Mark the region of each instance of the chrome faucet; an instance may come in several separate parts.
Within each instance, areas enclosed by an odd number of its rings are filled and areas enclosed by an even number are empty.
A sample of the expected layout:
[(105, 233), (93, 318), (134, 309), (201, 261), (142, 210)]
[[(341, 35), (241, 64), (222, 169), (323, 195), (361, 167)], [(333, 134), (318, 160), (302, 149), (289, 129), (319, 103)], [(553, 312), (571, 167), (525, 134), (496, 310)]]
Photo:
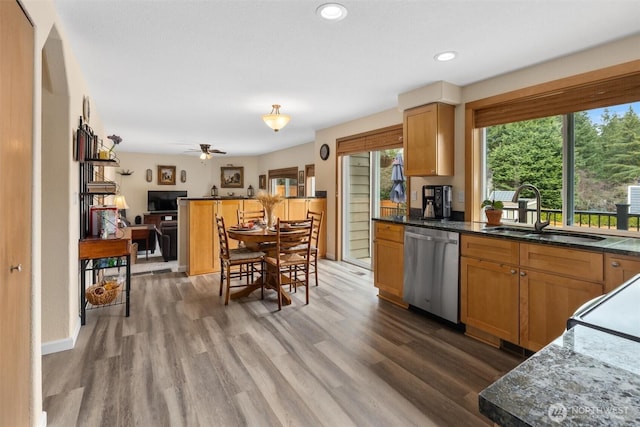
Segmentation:
[(530, 184), (522, 184), (517, 188), (511, 202), (518, 202), (518, 197), (521, 191), (526, 188), (531, 189), (535, 194), (536, 199), (537, 219), (534, 225), (534, 230), (537, 232), (542, 232), (543, 229), (551, 223), (548, 220), (544, 222), (541, 221), (541, 195), (539, 190), (534, 186)]

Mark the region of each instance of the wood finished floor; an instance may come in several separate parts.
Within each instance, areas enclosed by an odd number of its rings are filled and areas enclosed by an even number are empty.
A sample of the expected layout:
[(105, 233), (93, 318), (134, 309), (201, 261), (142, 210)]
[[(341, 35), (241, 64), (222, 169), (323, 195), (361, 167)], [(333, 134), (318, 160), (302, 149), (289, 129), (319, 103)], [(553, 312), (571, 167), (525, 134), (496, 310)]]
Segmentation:
[(49, 426), (335, 426), (471, 426), (491, 424), (477, 411), (477, 393), (519, 363), (521, 359), (471, 339), (432, 320), (377, 299), (371, 272), (347, 264), (320, 260), (320, 287), (312, 287), (310, 305), (304, 305), (304, 289), (293, 296), (293, 304), (278, 312), (274, 291), (265, 292), (265, 299), (260, 301), (260, 292), (225, 306), (218, 294), (219, 274), (188, 278), (180, 272), (133, 277), (131, 317), (125, 319), (122, 306), (90, 311), (74, 349), (43, 357), (43, 396)]

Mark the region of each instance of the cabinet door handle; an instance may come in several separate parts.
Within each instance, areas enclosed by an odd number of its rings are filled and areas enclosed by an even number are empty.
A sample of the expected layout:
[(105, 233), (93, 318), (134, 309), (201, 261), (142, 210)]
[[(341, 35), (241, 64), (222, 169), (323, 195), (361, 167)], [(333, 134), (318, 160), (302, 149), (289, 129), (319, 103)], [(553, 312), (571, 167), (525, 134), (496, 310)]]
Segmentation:
[(612, 261), (614, 262), (611, 262), (611, 266), (614, 267), (619, 267), (620, 265), (620, 263), (616, 261)]
[(518, 272), (514, 269), (511, 269), (510, 272), (511, 274), (515, 274)]
[(10, 267), (10, 272), (13, 273), (14, 271), (21, 272), (22, 272), (22, 264), (18, 264), (18, 265)]
[(522, 271), (521, 273), (520, 271), (520, 276), (523, 277), (527, 276), (526, 275), (526, 272)]

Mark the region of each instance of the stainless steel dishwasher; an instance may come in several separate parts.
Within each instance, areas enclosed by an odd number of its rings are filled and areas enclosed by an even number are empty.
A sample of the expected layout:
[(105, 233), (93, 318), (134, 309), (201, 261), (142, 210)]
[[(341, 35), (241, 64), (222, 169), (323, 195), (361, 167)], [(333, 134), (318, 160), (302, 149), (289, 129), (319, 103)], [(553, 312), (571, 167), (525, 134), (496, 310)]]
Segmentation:
[(456, 324), (459, 323), (459, 306), (458, 302), (459, 294), (458, 278), (459, 274), (459, 233), (419, 227), (406, 226), (404, 238), (404, 284), (403, 298), (405, 302)]

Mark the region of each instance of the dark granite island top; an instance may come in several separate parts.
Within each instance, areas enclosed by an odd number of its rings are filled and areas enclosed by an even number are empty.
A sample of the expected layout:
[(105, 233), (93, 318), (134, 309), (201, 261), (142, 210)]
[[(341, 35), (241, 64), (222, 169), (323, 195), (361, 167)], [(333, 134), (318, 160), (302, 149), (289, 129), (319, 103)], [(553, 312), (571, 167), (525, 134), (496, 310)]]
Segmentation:
[(577, 325), (484, 390), (479, 395), (479, 411), (500, 426), (640, 426), (640, 343), (581, 325)]

